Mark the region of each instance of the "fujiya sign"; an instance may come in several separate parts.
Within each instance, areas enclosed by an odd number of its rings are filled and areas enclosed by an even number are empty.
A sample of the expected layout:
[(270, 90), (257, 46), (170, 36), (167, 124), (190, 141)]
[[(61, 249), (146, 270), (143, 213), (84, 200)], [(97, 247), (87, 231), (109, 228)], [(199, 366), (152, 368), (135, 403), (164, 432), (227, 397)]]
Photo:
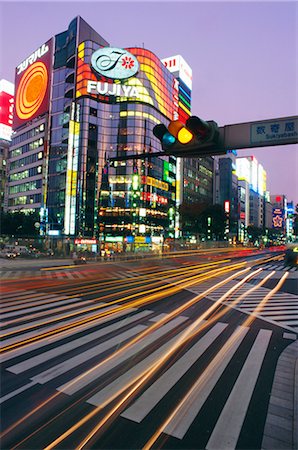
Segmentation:
[(18, 75), (22, 72), (27, 69), (27, 67), (34, 63), (37, 59), (41, 58), (42, 56), (48, 52), (49, 48), (49, 46), (45, 44), (44, 44), (34, 52), (19, 65), (17, 67), (17, 73)]
[(95, 71), (104, 76), (110, 78), (120, 80), (129, 78), (133, 76), (137, 73), (139, 68), (139, 64), (137, 59), (134, 55), (127, 51), (123, 49), (110, 47), (107, 47), (96, 50), (92, 55), (91, 60), (91, 65)]
[(88, 80), (87, 83), (87, 92), (90, 93), (95, 94), (108, 95), (122, 97), (139, 97), (139, 93), (138, 89), (134, 86), (123, 85), (119, 84), (110, 84), (106, 82), (99, 82)]

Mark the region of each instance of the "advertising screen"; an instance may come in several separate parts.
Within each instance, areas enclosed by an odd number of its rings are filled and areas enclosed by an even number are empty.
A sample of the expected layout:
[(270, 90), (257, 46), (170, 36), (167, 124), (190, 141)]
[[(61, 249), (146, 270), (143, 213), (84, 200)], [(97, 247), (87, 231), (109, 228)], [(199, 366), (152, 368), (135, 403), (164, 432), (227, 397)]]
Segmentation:
[(250, 182), (251, 184), (251, 188), (254, 192), (258, 192), (258, 164), (257, 160), (253, 157), (250, 158), (251, 164), (251, 178)]
[(16, 68), (15, 83), (16, 92), (15, 99), (15, 105), (13, 125), (13, 129), (16, 129), (28, 121), (36, 117), (45, 113), (49, 110), (49, 103), (50, 83), (52, 59), (52, 40), (49, 40), (35, 51)]
[(6, 80), (1, 80), (0, 83), (0, 139), (4, 139), (10, 141), (11, 139), (12, 128), (13, 118), (14, 96), (14, 85)]
[[(107, 52), (106, 48), (94, 51), (88, 42), (82, 42), (78, 48), (77, 80), (76, 81), (76, 98), (83, 96), (94, 98), (101, 102), (108, 103), (128, 102), (137, 103), (144, 103), (153, 106), (170, 119), (172, 120), (177, 109), (178, 101), (178, 94), (177, 87), (171, 74), (166, 69), (159, 59), (151, 51), (141, 48), (131, 48), (123, 49), (111, 48), (115, 52), (123, 52), (122, 58), (118, 62), (122, 62), (120, 66), (127, 64), (127, 76), (126, 80), (118, 69), (118, 74), (108, 72), (104, 77), (102, 69), (98, 69), (99, 62), (95, 71), (92, 61), (96, 59), (98, 52)], [(108, 54), (106, 58), (109, 63), (109, 67), (115, 65)], [(139, 69), (135, 74), (133, 71), (136, 67)], [(128, 72), (128, 68), (132, 70), (131, 74)]]
[(250, 183), (250, 163), (248, 159), (246, 158), (237, 158), (236, 161), (236, 173), (237, 177), (241, 180), (244, 180)]

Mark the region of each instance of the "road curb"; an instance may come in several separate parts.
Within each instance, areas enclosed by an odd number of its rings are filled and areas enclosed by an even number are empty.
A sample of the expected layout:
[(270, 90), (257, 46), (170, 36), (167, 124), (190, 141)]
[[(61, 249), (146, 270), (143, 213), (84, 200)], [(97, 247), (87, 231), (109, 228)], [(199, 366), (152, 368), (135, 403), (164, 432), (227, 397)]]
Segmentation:
[(298, 439), (298, 340), (296, 340), (286, 348), (279, 357), (272, 386), (264, 432), (262, 447), (263, 450), (277, 450), (297, 449)]

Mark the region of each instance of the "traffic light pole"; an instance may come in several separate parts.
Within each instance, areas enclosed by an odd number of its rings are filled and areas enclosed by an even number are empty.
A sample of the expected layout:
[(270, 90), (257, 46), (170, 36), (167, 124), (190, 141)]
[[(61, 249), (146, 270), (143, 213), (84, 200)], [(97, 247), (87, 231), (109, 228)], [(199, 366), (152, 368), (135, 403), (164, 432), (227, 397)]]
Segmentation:
[(216, 143), (205, 145), (200, 143), (182, 146), (180, 145), (179, 150), (169, 148), (162, 152), (147, 153), (109, 158), (109, 162), (139, 159), (144, 159), (152, 157), (173, 155), (175, 156), (187, 158), (210, 156), (224, 154), (229, 150), (235, 150), (270, 146), (298, 144), (298, 116), (287, 116), (289, 117), (276, 118), (236, 124), (227, 125), (217, 128), (220, 145)]

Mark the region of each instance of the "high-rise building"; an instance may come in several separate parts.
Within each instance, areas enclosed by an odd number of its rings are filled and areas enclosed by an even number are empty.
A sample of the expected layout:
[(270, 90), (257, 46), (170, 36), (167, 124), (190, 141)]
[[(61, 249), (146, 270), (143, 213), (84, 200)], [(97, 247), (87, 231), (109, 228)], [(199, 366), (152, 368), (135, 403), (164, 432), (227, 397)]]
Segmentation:
[(131, 160), (109, 163), (110, 157), (135, 155), (139, 153), (160, 151), (160, 142), (152, 133), (153, 127), (160, 122), (166, 123), (187, 113), (190, 102), (190, 90), (182, 76), (177, 79), (157, 56), (147, 49), (134, 47), (122, 49), (112, 47), (80, 17), (76, 17), (66, 30), (45, 42), (16, 68), (16, 104), (14, 118), (14, 134), (9, 156), (9, 185), (8, 206), (9, 210), (39, 211), (42, 234), (63, 235), (75, 242), (82, 242), (82, 238), (89, 242), (115, 243), (120, 247), (128, 245), (145, 246), (153, 242), (159, 242), (167, 236), (174, 237), (177, 200), (177, 162), (175, 157), (167, 156)]
[(1, 78), (0, 83), (0, 211), (8, 209), (6, 204), (5, 206), (5, 191), (7, 187), (7, 168), (8, 152), (11, 141), (12, 129), (13, 117), (14, 95), (14, 84)]
[[(182, 203), (190, 204), (193, 203), (203, 203), (211, 206), (213, 198), (213, 182), (214, 162), (213, 157), (197, 158), (177, 158), (176, 169), (176, 204), (177, 210)], [(191, 114), (192, 70), (180, 54), (171, 57), (163, 59), (162, 62), (175, 77), (177, 81), (178, 96), (177, 101), (177, 112), (174, 117), (184, 124)], [(176, 218), (176, 227), (179, 228), (179, 217), (177, 213)], [(176, 237), (182, 234), (176, 232)]]
[(228, 218), (226, 233), (228, 239), (236, 239), (238, 232), (238, 218), (239, 214), (238, 199), (238, 179), (236, 173), (236, 151), (229, 151), (226, 155), (215, 158), (216, 167), (215, 178), (214, 203), (220, 204), (224, 208)]
[(258, 163), (257, 159), (253, 156), (249, 156), (247, 157), (237, 157), (236, 162), (236, 173), (238, 177), (238, 180), (243, 180), (247, 182), (249, 186), (249, 206), (246, 215), (248, 214), (249, 220), (249, 225), (259, 228), (263, 228), (265, 226), (264, 205), (264, 197), (266, 190), (266, 173), (262, 165)]

